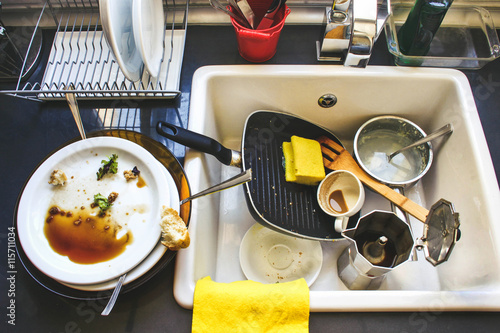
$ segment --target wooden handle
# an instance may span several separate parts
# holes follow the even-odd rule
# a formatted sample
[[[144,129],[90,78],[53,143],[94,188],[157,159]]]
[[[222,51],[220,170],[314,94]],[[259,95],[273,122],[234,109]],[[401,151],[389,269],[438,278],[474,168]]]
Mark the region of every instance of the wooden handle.
[[[404,211],[413,216],[419,220],[425,223],[429,211],[411,200],[403,195],[395,191],[389,187],[375,180],[363,171],[356,175],[364,184],[373,190],[380,194],[399,207]]]
[[[326,137],[321,137],[316,140],[322,144],[322,154],[330,159],[324,158],[323,161],[326,168],[333,170],[347,170],[352,172],[360,179],[362,183],[383,196],[409,214],[421,221],[425,223],[429,211],[396,191],[374,179],[363,170],[350,154],[350,153],[337,143]]]

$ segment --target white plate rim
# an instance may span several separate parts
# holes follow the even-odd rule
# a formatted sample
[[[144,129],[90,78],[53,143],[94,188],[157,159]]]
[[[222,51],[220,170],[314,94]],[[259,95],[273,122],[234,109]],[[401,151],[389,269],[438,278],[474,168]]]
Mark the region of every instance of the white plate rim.
[[[247,279],[266,284],[277,283],[268,280],[256,270],[251,268],[250,261],[248,260],[249,256],[257,252],[252,250],[257,246],[254,241],[260,234],[272,233],[277,239],[282,238],[290,239],[294,238],[299,241],[308,242],[312,247],[312,252],[317,251],[319,264],[315,265],[313,273],[302,276],[306,281],[309,287],[315,282],[320,273],[322,267],[323,257],[322,247],[320,242],[315,240],[304,239],[282,234],[272,230],[262,225],[257,222],[250,227],[244,235],[240,245],[239,257],[240,259],[240,266]]]
[[[151,77],[156,78],[159,76],[161,64],[164,53],[164,41],[165,25],[163,8],[163,4],[162,0],[133,0],[132,21],[135,43],[137,47],[146,68]],[[150,16],[145,8],[151,8],[154,15]],[[147,25],[151,25],[153,33],[148,33]]]
[[[101,149],[105,147],[115,151],[123,150],[142,161],[141,170],[151,175],[161,173],[158,162],[153,155],[139,145],[128,140],[114,137],[95,137],[75,142],[64,147],[51,155],[37,168],[28,181],[20,197],[17,218],[18,237],[26,255],[36,268],[46,275],[56,280],[73,284],[94,284],[110,280],[132,269],[147,257],[157,244],[161,234],[161,229],[159,224],[160,216],[158,210],[158,223],[150,222],[152,229],[146,240],[147,244],[139,247],[139,251],[132,253],[132,257],[127,259],[126,265],[120,264],[124,255],[130,255],[127,249],[119,256],[106,262],[90,265],[83,265],[73,264],[86,269],[82,272],[68,272],[63,268],[55,267],[53,263],[42,255],[39,248],[33,242],[31,233],[34,227],[30,222],[30,207],[34,194],[33,190],[42,182],[48,181],[48,177],[57,163],[62,161],[69,156],[83,152],[89,149]],[[162,173],[162,177],[155,177],[153,183],[156,188],[168,188],[167,179]],[[168,191],[156,191],[158,196],[158,204],[161,208],[161,202],[170,202],[170,196]],[[45,236],[40,236],[46,241],[43,246],[51,250],[52,259],[62,257],[51,249]],[[46,223],[42,218],[41,223]]]
[[[136,44],[134,35],[128,38],[128,43],[123,44],[119,42],[123,35],[128,32],[133,35],[132,20],[132,0],[99,0],[99,8],[102,28],[104,32],[107,41],[121,70],[128,80],[135,82],[139,80],[141,76],[143,66],[143,62],[140,53]],[[126,58],[121,54],[131,54],[131,56]],[[127,20],[131,24],[127,26]]]

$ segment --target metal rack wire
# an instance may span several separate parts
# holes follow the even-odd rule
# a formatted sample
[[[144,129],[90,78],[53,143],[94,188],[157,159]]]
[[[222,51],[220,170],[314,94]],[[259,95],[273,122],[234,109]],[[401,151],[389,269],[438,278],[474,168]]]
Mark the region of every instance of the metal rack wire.
[[[187,24],[188,1],[181,4],[176,4],[175,0],[164,0],[165,26],[164,53],[158,78],[154,79],[144,70],[140,80],[136,82],[129,81],[120,69],[106,40],[101,28],[98,4],[98,0],[47,0],[41,11],[35,31],[41,28],[39,23],[49,18],[56,24],[56,32],[43,78],[40,82],[30,82],[21,84],[21,78],[19,78],[16,89],[11,91],[2,91],[2,93],[30,99],[45,100],[64,99],[64,94],[66,87],[73,85],[76,98],[83,99],[170,98],[174,98],[180,94],[179,88],[180,74],[184,49]]]

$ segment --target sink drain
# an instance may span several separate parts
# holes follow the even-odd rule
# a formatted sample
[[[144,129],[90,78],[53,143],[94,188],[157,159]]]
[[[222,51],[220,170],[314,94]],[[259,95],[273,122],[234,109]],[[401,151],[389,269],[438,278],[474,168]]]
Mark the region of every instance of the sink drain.
[[[321,107],[325,108],[329,108],[334,106],[337,102],[337,98],[335,95],[331,94],[324,94],[318,99],[318,103]]]

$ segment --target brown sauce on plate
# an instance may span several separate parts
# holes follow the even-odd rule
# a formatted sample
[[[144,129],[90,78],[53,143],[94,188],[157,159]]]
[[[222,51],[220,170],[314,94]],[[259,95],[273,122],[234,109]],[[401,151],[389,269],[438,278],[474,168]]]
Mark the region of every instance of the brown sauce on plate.
[[[138,188],[142,188],[146,186],[147,185],[143,177],[139,175],[138,177],[137,186]]]
[[[129,231],[118,238],[115,237],[121,228],[106,215],[101,217],[96,214],[97,210],[92,210],[84,207],[70,211],[64,211],[54,205],[48,211],[44,226],[44,233],[52,249],[59,254],[66,256],[73,262],[81,264],[93,264],[106,261],[115,258],[123,252],[128,244],[132,243],[132,233]]]

